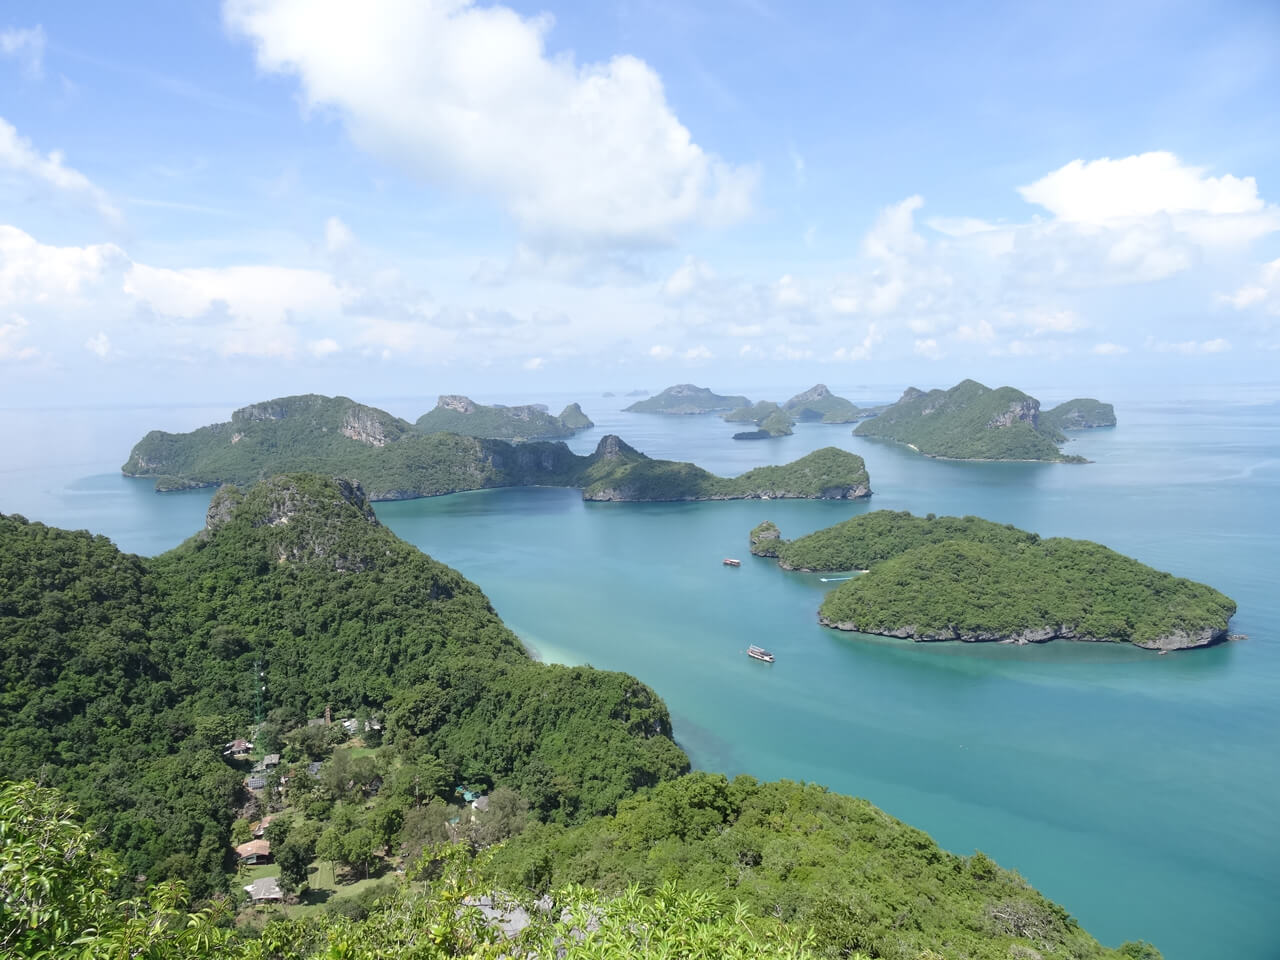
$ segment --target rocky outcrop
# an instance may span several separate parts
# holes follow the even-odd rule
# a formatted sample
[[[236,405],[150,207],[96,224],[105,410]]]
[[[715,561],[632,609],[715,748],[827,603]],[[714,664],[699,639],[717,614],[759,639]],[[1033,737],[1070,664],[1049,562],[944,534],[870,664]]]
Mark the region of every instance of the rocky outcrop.
[[[1024,422],[1035,428],[1038,422],[1039,410],[1039,402],[1034,398],[1027,397],[1012,401],[1005,411],[989,420],[985,426],[989,429],[994,429],[1011,426],[1018,422]]]
[[[1210,646],[1228,640],[1228,630],[1207,628],[1197,631],[1179,631],[1147,641],[1128,641],[1116,638],[1081,635],[1067,625],[1049,625],[1006,633],[978,631],[961,631],[954,628],[939,630],[922,630],[913,625],[906,625],[892,629],[860,627],[856,622],[836,621],[819,614],[818,623],[838,630],[905,639],[917,642],[937,642],[956,641],[970,643],[988,642],[1018,645],[1038,644],[1058,640],[1074,640],[1084,642],[1123,642],[1146,649],[1164,652]]]
[[[341,433],[348,438],[376,447],[384,447],[389,440],[382,419],[372,407],[355,406],[346,412],[342,420]]]
[[[452,410],[464,414],[468,414],[473,413],[478,406],[466,396],[458,395],[439,395],[437,406],[448,410]]]
[[[749,532],[749,550],[754,556],[773,558],[778,558],[778,545],[782,542],[779,528],[771,521],[765,521],[758,525]]]

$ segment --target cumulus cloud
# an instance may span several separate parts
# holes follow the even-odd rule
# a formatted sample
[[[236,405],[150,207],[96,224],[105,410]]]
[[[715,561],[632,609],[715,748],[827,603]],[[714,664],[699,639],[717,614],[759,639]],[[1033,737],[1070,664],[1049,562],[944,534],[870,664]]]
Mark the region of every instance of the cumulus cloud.
[[[1254,280],[1242,286],[1233,293],[1222,298],[1239,310],[1257,307],[1273,314],[1280,315],[1280,258],[1261,266]]]
[[[715,273],[707,263],[692,255],[688,255],[682,264],[671,275],[664,284],[663,293],[672,300],[685,298],[715,279]]]
[[[694,362],[701,362],[713,359],[714,355],[711,350],[704,345],[700,344],[686,350],[682,355],[684,360]]]
[[[932,338],[916,339],[914,343],[914,352],[929,359],[938,359],[942,356],[942,352],[936,339]]]
[[[16,59],[26,76],[37,79],[43,75],[43,58],[47,39],[41,25],[30,28],[21,28],[11,27],[0,31],[0,56]]]
[[[1129,352],[1129,348],[1119,344],[1111,342],[1101,342],[1094,345],[1091,352],[1100,356],[1115,356],[1122,355]]]
[[[101,358],[105,358],[111,353],[112,347],[111,342],[106,333],[99,330],[96,334],[85,341],[84,346],[88,350]]]
[[[545,46],[554,22],[550,16],[525,17],[505,6],[479,6],[468,0],[391,0],[370,6],[354,6],[342,0],[224,0],[223,15],[230,28],[252,39],[260,68],[297,77],[308,106],[334,108],[357,145],[428,181],[462,185],[496,195],[530,236],[572,243],[665,243],[685,224],[737,222],[750,212],[757,178],[754,168],[731,165],[699,146],[668,104],[660,77],[646,62],[623,54],[604,62],[580,64],[569,54],[550,55]]]
[[[532,371],[540,369],[544,366],[544,357],[536,356],[527,359],[522,365],[524,369]]]
[[[39,353],[36,348],[24,342],[29,324],[25,318],[15,314],[6,322],[0,322],[0,362],[19,360],[28,360],[33,358]]]
[[[869,324],[861,342],[851,347],[839,347],[832,354],[833,359],[839,361],[858,361],[866,359],[870,356],[875,346],[883,341],[884,335],[875,322]]]
[[[0,168],[6,168],[32,181],[87,202],[101,215],[112,223],[120,219],[120,212],[111,201],[107,193],[91,181],[81,172],[65,165],[63,155],[57,149],[43,156],[29,140],[19,135],[15,127],[0,116]]]
[[[339,351],[341,347],[336,340],[332,338],[326,337],[310,341],[307,346],[309,350],[315,357],[320,358],[330,355]]]
[[[673,349],[669,346],[661,344],[655,344],[649,348],[648,355],[652,358],[660,360],[670,358],[674,353]]]
[[[1147,343],[1148,348],[1154,351],[1164,353],[1175,353],[1189,356],[1221,353],[1231,350],[1231,343],[1222,337],[1203,341],[1190,340],[1177,342],[1159,341],[1152,338]]]

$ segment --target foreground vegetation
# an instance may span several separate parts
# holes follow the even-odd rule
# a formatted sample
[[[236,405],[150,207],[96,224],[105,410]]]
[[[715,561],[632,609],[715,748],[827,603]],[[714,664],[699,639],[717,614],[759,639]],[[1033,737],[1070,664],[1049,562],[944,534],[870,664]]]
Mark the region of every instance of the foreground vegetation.
[[[318,958],[546,956],[971,958],[1159,956],[1141,943],[1116,954],[1101,949],[1066,913],[981,856],[957,858],[867,803],[808,786],[689,774],[664,705],[647,687],[625,674],[533,664],[475,586],[382,529],[357,485],[305,475],[279,477],[246,491],[226,487],[211,501],[207,528],[172,552],[150,560],[122,554],[103,538],[0,517],[0,638],[4,675],[0,714],[0,763],[7,776],[44,782],[0,787],[0,953],[17,956]],[[263,814],[273,864],[236,875],[232,850]],[[526,902],[529,927],[507,942],[481,900],[503,904],[509,896]],[[244,908],[241,886],[265,875],[278,878],[285,907]],[[256,787],[238,750],[282,755]],[[340,724],[316,719],[328,709],[357,718],[358,741]],[[487,796],[487,810],[460,804],[458,784]],[[252,728],[253,748],[226,742]],[[546,892],[554,905],[540,910],[530,902]]]
[[[820,609],[821,622],[841,629],[926,640],[1008,640],[1037,642],[1059,638],[1118,641],[1161,650],[1207,645],[1225,639],[1236,604],[1211,587],[1159,571],[1093,542],[1062,538],[1042,539],[1036,534],[973,517],[915,517],[908,513],[874,511],[790,542],[781,539],[775,526],[763,523],[751,533],[753,554],[776,557],[785,568],[811,570],[869,570],[829,592]]]
[[[230,423],[215,424],[182,435],[153,431],[135,446],[122,470],[129,476],[155,477],[158,491],[230,484],[245,486],[281,473],[310,472],[358,478],[372,500],[410,499],[485,488],[534,485],[582,488],[586,499],[633,500],[691,500],[761,496],[848,496],[867,480],[862,459],[851,454],[823,456],[734,478],[720,478],[690,463],[650,459],[613,435],[603,437],[593,454],[577,456],[562,442],[510,442],[446,433],[424,433],[380,410],[347,400],[312,395],[271,401],[237,410]],[[771,489],[761,483],[766,475],[781,485]],[[818,466],[831,469],[824,477],[813,473]],[[574,422],[573,404],[563,415]]]
[[[993,390],[973,380],[965,380],[950,389],[925,392],[910,387],[898,401],[856,427],[854,435],[887,439],[909,444],[924,455],[957,459],[1004,460],[1035,460],[1080,462],[1082,458],[1064,456],[1057,447],[1065,438],[1053,421],[1042,420],[1037,399],[1009,386]]]
[[[536,664],[497,617],[479,588],[380,527],[357,488],[309,476],[291,476],[213,498],[209,529],[154,560],[121,554],[108,540],[0,516],[0,671],[0,768],[9,777],[37,779],[65,790],[132,876],[185,879],[197,897],[224,888],[231,822],[246,803],[243,772],[223,761],[223,745],[250,728],[259,686],[278,733],[321,715],[327,706],[348,716],[386,707],[387,735],[409,763],[439,762],[447,782],[513,786],[540,817],[570,821],[605,812],[638,787],[681,774],[689,762],[672,740],[667,709],[651,690],[626,674]]]

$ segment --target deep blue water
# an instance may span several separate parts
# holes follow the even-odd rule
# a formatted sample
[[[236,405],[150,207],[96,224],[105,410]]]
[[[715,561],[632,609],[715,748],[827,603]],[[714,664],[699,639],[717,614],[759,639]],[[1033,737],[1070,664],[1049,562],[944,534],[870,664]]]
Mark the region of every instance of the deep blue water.
[[[1280,545],[1280,391],[1260,391],[1236,400],[1118,403],[1119,428],[1080,434],[1070,448],[1096,462],[1087,465],[954,463],[928,460],[895,445],[853,438],[848,426],[801,425],[789,439],[732,442],[733,428],[713,417],[667,418],[617,413],[624,400],[577,398],[600,426],[570,443],[582,452],[613,431],[650,455],[692,460],[726,475],[834,443],[866,457],[875,494],[870,503],[758,502],[652,505],[583,503],[576,492],[544,488],[490,491],[377,506],[390,528],[480,584],[508,623],[544,658],[627,670],[657,689],[672,709],[678,738],[701,769],[817,781],[870,799],[959,853],[982,849],[1056,899],[1104,942],[1150,939],[1172,960],[1211,957],[1262,960],[1280,958],[1280,926],[1272,916],[1280,884],[1280,601],[1275,581]],[[773,519],[789,538],[878,507],[982,516],[1052,535],[1092,538],[1162,569],[1209,582],[1241,605],[1232,628],[1249,639],[1221,647],[1163,656],[1113,645],[1057,643],[1034,647],[917,644],[837,633],[817,626],[814,614],[827,585],[747,555],[746,532],[762,519]],[[133,442],[148,428],[188,429],[229,415],[230,405],[168,409],[0,411],[9,441],[0,509],[58,525],[104,532],[126,549],[151,554],[178,543],[201,525],[209,491],[162,495],[115,472]],[[767,667],[742,655],[750,642],[774,649],[779,662]],[[427,400],[386,403],[400,415],[415,416],[432,404]],[[49,455],[49,436],[74,454]],[[743,558],[740,570],[721,566],[725,555]]]

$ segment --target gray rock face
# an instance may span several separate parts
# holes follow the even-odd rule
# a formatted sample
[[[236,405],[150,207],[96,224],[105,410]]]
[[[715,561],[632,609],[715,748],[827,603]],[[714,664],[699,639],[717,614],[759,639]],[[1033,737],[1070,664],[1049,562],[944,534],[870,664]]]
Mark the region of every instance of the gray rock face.
[[[371,446],[384,447],[388,441],[383,422],[371,408],[363,407],[354,407],[345,413],[341,428],[341,433],[349,438]]]
[[[1011,403],[1006,411],[990,420],[985,426],[989,429],[993,429],[1010,426],[1019,421],[1029,423],[1033,428],[1037,426],[1039,413],[1039,402],[1035,398],[1028,398]]]
[[[852,622],[838,621],[819,615],[819,621],[822,625],[839,630],[908,639],[918,642],[991,642],[1018,645],[1044,643],[1060,639],[1087,642],[1125,642],[1112,638],[1080,635],[1070,626],[1061,625],[1030,628],[1010,633],[979,632],[966,632],[951,628],[939,630],[923,630],[913,625],[906,625],[889,630],[881,628],[873,629],[862,627]],[[1134,642],[1130,645],[1163,652],[1208,646],[1228,640],[1228,630],[1206,629],[1194,632],[1180,631],[1145,642]]]
[[[476,409],[476,404],[466,396],[458,395],[439,395],[437,406],[465,414],[473,413]]]
[[[752,530],[749,536],[750,551],[753,555],[762,557],[777,558],[778,554],[777,546],[781,539],[779,528],[772,522],[766,521]]]

